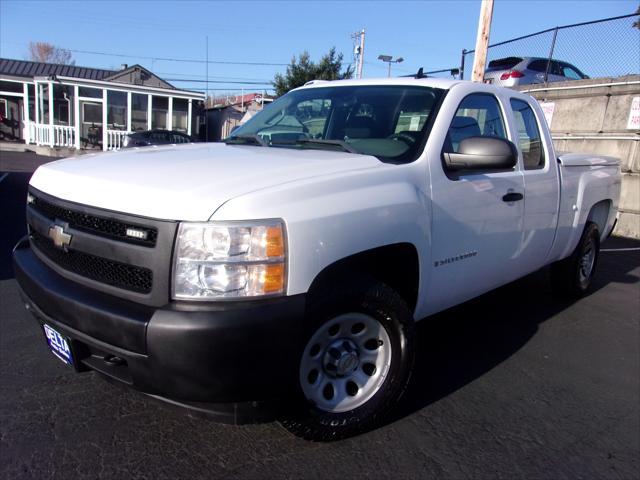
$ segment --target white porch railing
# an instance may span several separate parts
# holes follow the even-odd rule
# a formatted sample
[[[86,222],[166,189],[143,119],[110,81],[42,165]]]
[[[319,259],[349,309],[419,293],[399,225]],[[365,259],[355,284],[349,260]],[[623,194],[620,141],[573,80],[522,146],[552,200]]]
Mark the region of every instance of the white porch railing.
[[[70,126],[56,125],[52,126],[48,124],[39,124],[30,121],[26,123],[29,133],[29,142],[38,145],[51,145],[55,146],[73,148],[75,145],[75,128]]]
[[[54,125],[54,146],[59,146],[71,148],[71,147],[75,147],[75,131],[74,127],[68,126]]]
[[[56,125],[52,126],[48,124],[40,124],[30,121],[25,123],[28,130],[29,143],[34,143],[37,145],[44,145],[48,146],[53,144],[54,147],[60,147],[75,148],[76,142],[76,132],[74,127],[70,126]],[[123,147],[125,137],[132,132],[121,130],[107,130],[107,141],[106,150],[113,151],[119,150]]]
[[[123,130],[107,130],[107,150],[112,151],[120,150],[123,146],[125,138],[130,132]]]

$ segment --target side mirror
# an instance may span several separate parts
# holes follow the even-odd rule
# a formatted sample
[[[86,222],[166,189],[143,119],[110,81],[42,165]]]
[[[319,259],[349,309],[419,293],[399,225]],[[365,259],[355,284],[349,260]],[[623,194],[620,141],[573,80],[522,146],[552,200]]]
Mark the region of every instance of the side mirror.
[[[515,145],[511,142],[504,139],[492,137],[470,137],[462,140],[459,145],[457,153],[443,153],[443,159],[448,169],[453,170],[489,170],[498,169],[503,170],[512,168],[516,165],[518,154]]]

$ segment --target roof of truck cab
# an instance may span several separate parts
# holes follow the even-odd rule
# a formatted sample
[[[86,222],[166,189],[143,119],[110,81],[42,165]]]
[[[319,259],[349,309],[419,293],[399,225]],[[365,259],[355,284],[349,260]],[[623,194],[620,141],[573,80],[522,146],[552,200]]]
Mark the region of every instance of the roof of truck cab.
[[[395,77],[391,78],[373,78],[363,79],[335,80],[331,81],[315,80],[304,85],[300,89],[341,86],[354,86],[377,85],[392,85],[421,86],[445,89],[449,89],[455,85],[466,81],[463,80],[447,79],[426,77],[418,79],[414,77]]]

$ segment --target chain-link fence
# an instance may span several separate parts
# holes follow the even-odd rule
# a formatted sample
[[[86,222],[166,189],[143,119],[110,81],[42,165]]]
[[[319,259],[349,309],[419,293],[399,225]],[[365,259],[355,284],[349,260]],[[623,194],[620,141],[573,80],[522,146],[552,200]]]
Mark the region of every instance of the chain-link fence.
[[[487,67],[491,61],[513,57],[536,57],[563,61],[575,66],[590,78],[607,77],[615,77],[640,73],[640,15],[636,14],[627,15],[571,25],[561,26],[490,45],[487,54]],[[463,50],[460,71],[460,77],[470,79],[474,60],[474,50]],[[547,70],[553,67],[549,61]],[[546,71],[545,76],[551,75]]]

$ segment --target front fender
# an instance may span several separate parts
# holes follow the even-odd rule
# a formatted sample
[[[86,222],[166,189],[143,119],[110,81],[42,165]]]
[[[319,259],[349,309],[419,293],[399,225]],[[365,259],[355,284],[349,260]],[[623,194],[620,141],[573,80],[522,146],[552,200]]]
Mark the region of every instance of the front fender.
[[[430,259],[420,257],[430,250],[430,204],[424,191],[413,180],[416,168],[411,165],[385,165],[375,169],[368,169],[281,185],[251,193],[230,200],[217,210],[210,220],[238,220],[268,218],[282,218],[286,223],[288,240],[288,294],[292,295],[307,292],[314,279],[327,266],[339,260],[360,252],[385,245],[405,242],[413,244],[419,253],[420,264],[429,264]]]

